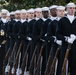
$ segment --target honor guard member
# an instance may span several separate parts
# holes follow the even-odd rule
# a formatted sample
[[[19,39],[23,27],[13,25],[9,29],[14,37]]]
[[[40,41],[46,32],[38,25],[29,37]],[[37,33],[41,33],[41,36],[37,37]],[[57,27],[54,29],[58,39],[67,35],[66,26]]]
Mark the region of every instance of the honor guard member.
[[[26,68],[27,72],[28,73],[29,73],[28,70],[29,72],[30,60],[31,62],[30,55],[30,50],[32,38],[32,34],[33,24],[35,22],[34,15],[34,9],[32,8],[27,10],[28,22],[27,33],[27,37],[26,37],[30,45],[29,49],[28,50],[28,57],[27,70]]]
[[[42,16],[42,9],[40,8],[35,8],[35,20],[39,20]]]
[[[21,27],[20,16],[20,10],[16,10],[15,13],[15,21],[16,21],[13,26],[12,29],[12,36],[13,36],[16,43],[15,52],[15,56],[13,64],[14,62],[15,64],[16,59],[17,51],[18,53],[19,46],[21,42],[21,38],[19,32]],[[12,74],[14,70],[14,66],[12,69]]]
[[[16,21],[12,18],[11,17],[12,12],[11,14],[10,12],[10,21],[9,21],[7,29],[8,37],[10,40],[10,54],[11,56],[11,52],[12,52],[15,41],[14,37],[12,33],[13,33],[13,25],[14,25]],[[14,15],[14,12],[13,13]]]
[[[8,11],[6,9],[2,9],[1,11],[1,15],[0,26],[0,50],[1,48],[0,53],[0,75],[4,75],[2,73],[3,71],[2,67],[3,69],[3,62],[5,55],[5,49],[6,37],[7,26],[6,22],[7,24],[7,18],[6,20],[7,14]]]
[[[29,65],[27,68],[28,71],[28,67],[30,66],[30,64],[34,50],[35,45],[33,41],[33,37],[32,33],[34,24],[36,20],[35,19],[35,10],[34,9],[30,9],[30,13],[29,11],[30,16],[32,16],[31,20],[32,19],[33,20],[29,21],[27,29],[27,38],[30,44],[29,55]]]
[[[21,55],[19,63],[20,64],[18,70],[17,68],[17,73],[20,75],[22,72],[21,68],[22,62],[23,58],[24,60],[24,55],[27,47],[28,41],[26,38],[27,36],[27,30],[28,22],[26,20],[26,14],[27,14],[25,9],[23,9],[20,11],[20,15],[21,21],[20,19],[21,24],[19,32],[19,36],[20,36],[22,42]]]
[[[15,19],[15,14],[13,10],[11,13],[10,11],[10,16],[11,20]]]
[[[36,60],[38,60],[39,52],[40,54],[40,49],[42,45],[42,42],[44,41],[40,40],[41,36],[41,30],[44,20],[45,22],[48,17],[48,13],[47,10],[48,12],[48,7],[43,7],[42,9],[42,13],[43,15],[40,19],[35,22],[33,32],[34,40],[37,44],[37,48],[38,46],[37,51]]]
[[[8,73],[10,68],[9,64],[10,62],[10,58],[13,48],[15,40],[13,36],[12,37],[12,32],[13,26],[16,21],[12,19],[10,19],[12,18],[8,16],[7,18],[8,18],[7,22],[8,20],[7,24],[8,22],[7,31],[7,41],[8,39],[7,44],[7,48],[10,48],[10,51],[8,61],[7,65],[5,69],[5,73]]]
[[[32,38],[32,41],[31,41],[31,47],[30,47],[30,59],[32,59],[32,56],[34,52],[34,50],[36,45],[36,41],[34,41],[34,38],[33,38],[34,36],[33,36],[32,31],[33,31],[33,28],[35,23],[37,20],[40,19],[42,15],[42,9],[41,8],[37,8],[35,9],[35,18],[29,22],[30,25],[31,26],[31,29],[29,29],[30,27],[27,28],[30,30],[30,32],[28,36],[30,36]],[[29,26],[29,25],[28,25]],[[30,61],[31,61],[31,60]]]
[[[70,65],[69,64],[70,68],[70,75],[75,75],[76,73],[76,17],[74,16],[75,12],[75,9],[76,5],[73,3],[69,3],[66,5],[66,9],[68,13],[65,17],[61,18],[58,23],[57,37],[58,40],[62,40],[62,47],[60,52],[60,56],[59,60],[60,58],[57,72],[57,75],[61,75],[62,67],[65,55],[68,44],[69,42],[71,45],[71,47],[69,55],[70,59],[69,63]]]
[[[57,15],[57,18],[51,22],[49,23],[47,31],[47,37],[48,41],[52,42],[51,43],[52,51],[52,55],[51,58],[52,56],[51,65],[54,58],[57,48],[62,45],[62,41],[61,40],[57,40],[56,35],[57,30],[58,26],[58,22],[61,18],[65,16],[65,7],[63,6],[57,6],[56,10],[57,8],[57,13],[56,11]],[[50,53],[50,52],[49,51],[49,53]]]
[[[45,26],[44,25],[45,23],[49,17],[49,8],[47,7],[43,7],[42,9],[42,13],[46,19],[43,23],[42,26],[40,34],[41,37],[40,38],[41,41],[45,43],[46,41],[45,36],[46,38],[47,26],[49,25]],[[44,49],[42,53],[43,61],[42,62],[42,66],[41,75],[44,75],[44,73],[46,66],[46,59],[45,61],[46,55],[46,46],[45,44]]]
[[[49,7],[50,11],[50,16],[52,21],[53,20],[57,18],[57,13],[56,15],[57,8],[56,10],[57,6],[58,5],[53,5]]]
[[[6,40],[7,38],[6,47],[6,52],[7,52],[10,46],[10,39],[8,34],[8,30],[7,33],[6,38],[7,36]],[[7,15],[6,20],[7,18],[7,29],[8,27],[8,26],[11,20],[10,17],[10,13],[8,11]]]
[[[12,32],[14,39],[15,37],[16,47],[16,53],[15,51],[16,55],[15,53],[16,56],[19,46],[19,45],[21,41],[19,33],[21,25],[20,18],[20,10],[16,10],[15,13],[15,18],[16,16],[18,17],[14,20],[17,22],[13,25],[13,34]]]
[[[56,10],[57,6],[58,5],[53,5],[49,7],[50,12],[50,16],[49,17],[44,23],[42,29],[42,35],[45,35],[46,43],[47,43],[46,46],[46,63],[48,59],[48,58],[51,48],[51,41],[48,41],[47,33],[47,29],[50,22],[51,24],[51,21],[55,20],[57,17],[57,12],[56,14],[57,8]]]

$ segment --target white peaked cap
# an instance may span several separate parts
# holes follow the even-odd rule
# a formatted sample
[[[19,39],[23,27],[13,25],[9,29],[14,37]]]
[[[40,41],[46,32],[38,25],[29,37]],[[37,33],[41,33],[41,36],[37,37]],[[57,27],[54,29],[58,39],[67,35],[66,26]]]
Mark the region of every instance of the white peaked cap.
[[[69,3],[65,6],[68,7],[76,7],[76,5],[73,3]]]
[[[42,11],[49,11],[49,8],[47,7],[42,7]]]
[[[22,13],[26,13],[26,11],[27,10],[23,9],[19,12]]]
[[[3,10],[2,8],[1,13],[8,13],[8,10],[4,9]]]
[[[10,15],[15,15],[15,12],[11,11],[13,12],[10,12]]]
[[[27,13],[34,12],[34,9],[32,8],[30,9],[29,10],[28,8]]]
[[[42,11],[42,9],[40,8],[36,8],[35,11]]]
[[[65,10],[65,7],[63,6],[57,6],[57,10]]]
[[[7,16],[10,16],[10,13],[8,11]]]
[[[16,10],[15,13],[15,14],[20,13],[20,10]]]
[[[57,5],[53,5],[48,8],[50,9],[57,8]]]

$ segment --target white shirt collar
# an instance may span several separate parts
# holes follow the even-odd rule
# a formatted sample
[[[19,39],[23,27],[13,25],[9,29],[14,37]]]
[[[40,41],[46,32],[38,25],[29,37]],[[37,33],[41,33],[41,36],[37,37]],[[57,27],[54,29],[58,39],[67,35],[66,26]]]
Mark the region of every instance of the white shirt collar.
[[[42,20],[44,21],[48,20],[46,18],[42,17]]]
[[[57,17],[56,19],[58,22],[61,18],[62,17]]]
[[[29,22],[33,19],[28,19],[28,23]]]
[[[5,18],[1,18],[2,22],[5,23],[7,22],[7,19]]]
[[[55,17],[51,16],[51,20],[53,21],[54,20],[58,18],[56,17]]]
[[[68,14],[67,13],[67,17],[71,23],[72,23],[75,17],[73,16],[75,15],[72,16]]]
[[[26,19],[21,19],[21,23],[22,23],[26,21]]]
[[[35,17],[35,20],[39,20],[39,18]]]
[[[21,21],[19,19],[15,19],[16,22]]]

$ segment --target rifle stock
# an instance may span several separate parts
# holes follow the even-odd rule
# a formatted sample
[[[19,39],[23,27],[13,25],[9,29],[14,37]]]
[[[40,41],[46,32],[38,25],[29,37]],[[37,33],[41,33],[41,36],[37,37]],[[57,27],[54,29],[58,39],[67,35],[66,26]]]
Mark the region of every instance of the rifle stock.
[[[16,45],[16,41],[13,48],[13,49],[10,60],[10,71],[9,69],[8,75],[11,75],[11,71],[13,64],[14,54]]]
[[[37,46],[36,45],[32,58],[30,65],[30,75],[33,75],[34,64],[34,60],[36,55]]]
[[[21,67],[22,71],[22,74],[20,75],[24,75],[24,72],[26,64],[27,52],[30,45],[29,43],[28,43],[24,56]]]
[[[48,75],[50,71],[51,62],[51,58],[52,50],[50,50],[49,58],[48,59],[45,72],[45,75]]]
[[[3,75],[5,75],[5,68],[8,61],[9,56],[10,48],[9,48],[6,54],[5,58],[3,62]]]
[[[37,63],[37,68],[35,74],[35,75],[39,75],[40,67],[41,56],[43,51],[43,47],[44,47],[42,44],[40,52]]]
[[[62,68],[62,75],[66,75],[67,71],[66,73],[66,67],[68,59],[69,53],[70,47],[71,49],[71,44],[68,44],[68,48],[67,48],[64,60]]]
[[[58,56],[60,48],[61,47],[59,47],[56,52],[55,55],[54,59],[53,60],[53,64],[52,62],[51,69],[49,75],[53,75],[55,71],[55,67]]]
[[[18,51],[16,58],[16,61],[14,67],[15,71],[14,69],[14,75],[16,75],[16,70],[18,65],[19,55],[21,50],[22,44],[22,43],[21,41]]]

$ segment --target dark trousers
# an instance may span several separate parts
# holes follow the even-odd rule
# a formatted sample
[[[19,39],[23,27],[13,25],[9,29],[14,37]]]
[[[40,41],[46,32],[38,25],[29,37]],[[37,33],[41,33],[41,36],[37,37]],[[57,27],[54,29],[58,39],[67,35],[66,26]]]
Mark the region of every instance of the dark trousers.
[[[76,41],[72,44],[71,49],[69,55],[69,63],[70,71],[70,75],[76,75]]]
[[[5,55],[5,45],[1,45],[0,50],[0,75],[3,75],[2,71],[3,73],[3,62]]]
[[[46,45],[46,65],[48,60],[48,59],[50,51],[52,46],[51,42],[47,42]]]
[[[10,57],[12,52],[15,42],[15,39],[14,38],[10,38]]]
[[[5,47],[5,54],[6,54],[10,46],[10,38],[5,39],[7,40]]]
[[[24,54],[25,54],[28,43],[28,41],[23,40],[22,43],[21,55],[20,66],[21,67],[23,59],[24,59]]]
[[[57,73],[57,75],[61,75],[62,71],[62,68],[65,56],[67,47],[67,43],[63,43],[61,48],[60,53],[58,64]]]

